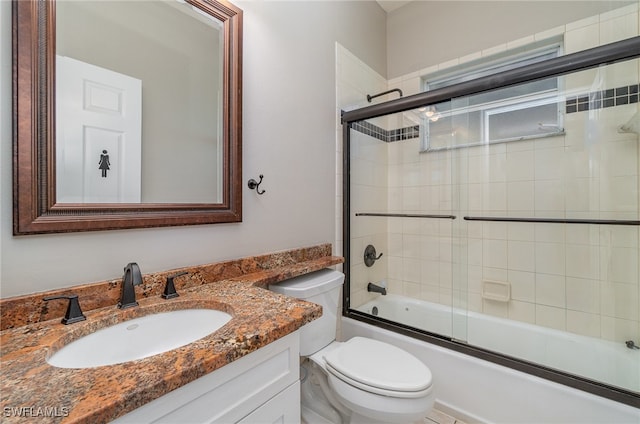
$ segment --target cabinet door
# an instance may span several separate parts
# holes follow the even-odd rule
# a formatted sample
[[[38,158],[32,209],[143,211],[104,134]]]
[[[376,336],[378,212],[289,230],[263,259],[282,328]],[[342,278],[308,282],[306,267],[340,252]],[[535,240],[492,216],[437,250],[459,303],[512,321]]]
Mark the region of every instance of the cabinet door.
[[[238,422],[238,424],[300,424],[300,383],[297,381],[261,406]]]
[[[299,332],[296,331],[190,383],[166,394],[117,419],[113,424],[166,423],[170,424],[183,423],[234,423],[250,414],[288,389],[299,380]],[[299,410],[299,392],[294,403]]]

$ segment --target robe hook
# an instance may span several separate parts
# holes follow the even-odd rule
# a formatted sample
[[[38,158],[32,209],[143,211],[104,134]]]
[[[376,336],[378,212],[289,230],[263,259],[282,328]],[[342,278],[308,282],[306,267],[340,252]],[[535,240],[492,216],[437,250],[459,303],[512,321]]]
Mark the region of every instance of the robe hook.
[[[262,173],[259,176],[260,181],[257,181],[253,178],[248,181],[248,187],[253,190],[254,188],[259,195],[260,195],[264,194],[266,190],[264,190],[260,191],[259,186],[262,183],[263,177]]]

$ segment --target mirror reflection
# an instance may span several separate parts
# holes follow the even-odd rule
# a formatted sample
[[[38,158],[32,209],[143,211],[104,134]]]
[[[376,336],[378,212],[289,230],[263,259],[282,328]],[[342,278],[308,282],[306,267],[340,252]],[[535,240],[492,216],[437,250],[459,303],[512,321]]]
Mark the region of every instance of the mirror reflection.
[[[221,22],[187,3],[179,1],[57,1],[56,6],[56,203],[218,203],[222,201],[223,165],[223,99],[222,78],[224,36]]]

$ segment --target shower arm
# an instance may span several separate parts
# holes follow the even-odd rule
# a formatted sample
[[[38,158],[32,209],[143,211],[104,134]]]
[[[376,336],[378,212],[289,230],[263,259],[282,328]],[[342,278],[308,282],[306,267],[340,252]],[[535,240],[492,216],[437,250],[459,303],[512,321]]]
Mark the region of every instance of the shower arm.
[[[400,97],[403,97],[403,93],[401,89],[395,88],[397,89],[393,89],[386,91],[373,95],[371,95],[367,94],[367,98],[368,102],[371,102],[374,98],[378,97],[394,92],[398,92]]]

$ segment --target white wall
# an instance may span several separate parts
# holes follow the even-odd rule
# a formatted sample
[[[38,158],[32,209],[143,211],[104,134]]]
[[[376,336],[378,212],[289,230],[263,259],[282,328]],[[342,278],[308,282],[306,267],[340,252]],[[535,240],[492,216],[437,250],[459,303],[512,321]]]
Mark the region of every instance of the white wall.
[[[335,236],[335,42],[339,41],[382,74],[386,66],[385,45],[385,14],[377,4],[370,2],[280,2],[243,1],[235,3],[244,11],[244,118],[243,186],[249,178],[264,174],[265,195],[261,196],[245,187],[243,199],[244,214],[243,223],[149,229],[12,237],[11,130],[12,115],[10,102],[11,82],[11,6],[9,0],[0,0],[0,171],[2,176],[0,188],[1,296],[6,297],[119,277],[126,262],[137,261],[145,273],[333,241]]]
[[[390,13],[387,22],[387,36],[388,60],[387,77],[392,78],[452,59],[474,53],[505,42],[550,29],[560,25],[621,7],[634,1],[623,2],[619,1],[415,1]]]

